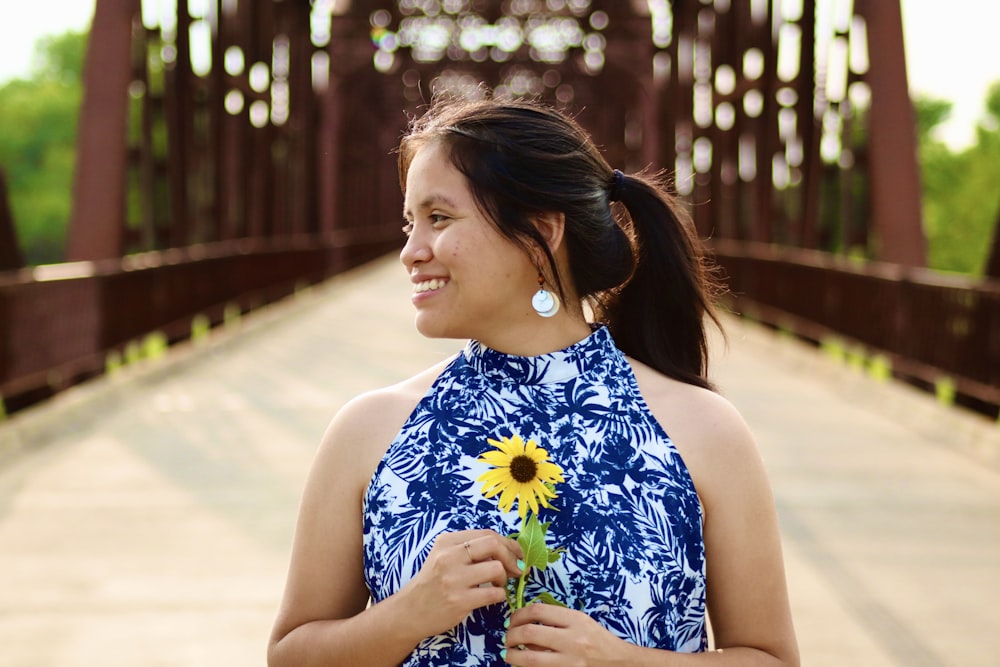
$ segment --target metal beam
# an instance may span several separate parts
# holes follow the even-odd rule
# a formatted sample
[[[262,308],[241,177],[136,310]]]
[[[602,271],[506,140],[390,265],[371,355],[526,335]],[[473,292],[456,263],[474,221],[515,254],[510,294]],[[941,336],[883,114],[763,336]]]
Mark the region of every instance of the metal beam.
[[[878,259],[909,266],[926,266],[926,242],[922,224],[921,185],[916,148],[915,118],[907,82],[901,13],[899,0],[856,0],[855,11],[866,20],[870,58],[870,67],[867,77],[872,93],[869,130],[869,161],[871,188],[871,223],[877,237]]]
[[[14,219],[9,203],[5,171],[0,167],[0,271],[18,269],[25,264],[19,247]]]
[[[998,208],[997,217],[993,232],[991,247],[984,270],[985,277],[1000,279],[1000,208]]]
[[[122,256],[123,241],[127,154],[126,143],[128,123],[128,90],[131,78],[131,58],[133,21],[140,11],[140,0],[97,0],[87,48],[83,79],[83,96],[79,116],[76,163],[66,257],[68,261],[101,259]]]

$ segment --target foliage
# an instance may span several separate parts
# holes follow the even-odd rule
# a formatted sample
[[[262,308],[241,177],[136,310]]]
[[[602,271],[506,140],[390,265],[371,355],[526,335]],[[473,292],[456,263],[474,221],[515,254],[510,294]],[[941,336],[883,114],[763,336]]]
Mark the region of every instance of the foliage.
[[[937,270],[976,274],[982,274],[987,260],[992,238],[1000,213],[1000,192],[996,186],[1000,181],[1000,81],[992,85],[987,96],[984,115],[977,128],[977,143],[956,153],[934,136],[934,128],[946,119],[951,109],[950,102],[928,98],[915,99],[923,188],[924,221],[928,239],[929,265]]]
[[[42,38],[36,45],[36,63],[30,80],[14,80],[0,87],[0,163],[7,171],[10,200],[21,248],[29,265],[62,261],[71,203],[77,120],[81,95],[81,76],[86,37],[84,33],[70,31],[60,36]]]

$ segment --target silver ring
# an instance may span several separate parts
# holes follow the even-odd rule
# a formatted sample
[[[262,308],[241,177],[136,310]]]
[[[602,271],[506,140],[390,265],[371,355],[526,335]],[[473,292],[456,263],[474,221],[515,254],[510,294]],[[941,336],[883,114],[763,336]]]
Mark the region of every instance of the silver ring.
[[[469,541],[465,541],[462,546],[463,546],[467,553],[469,557],[471,563],[475,563],[476,562],[474,558],[472,556],[470,547],[470,543]]]

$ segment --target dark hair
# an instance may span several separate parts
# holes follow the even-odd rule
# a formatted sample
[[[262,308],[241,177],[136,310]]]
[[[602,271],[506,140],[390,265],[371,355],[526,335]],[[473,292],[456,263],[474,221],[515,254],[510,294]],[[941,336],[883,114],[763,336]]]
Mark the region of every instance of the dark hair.
[[[405,189],[406,174],[416,150],[430,142],[443,142],[456,169],[466,177],[477,204],[503,235],[528,250],[535,244],[545,253],[559,293],[564,294],[563,277],[558,275],[554,257],[532,220],[541,213],[562,212],[565,217],[565,239],[572,283],[577,294],[591,303],[596,321],[607,325],[620,350],[669,376],[697,386],[708,387],[705,316],[720,325],[711,305],[713,286],[700,243],[687,216],[663,186],[660,176],[624,175],[612,169],[588,135],[572,118],[541,103],[525,101],[435,99],[426,113],[414,120],[399,147],[400,186]],[[611,194],[622,206],[613,205]]]

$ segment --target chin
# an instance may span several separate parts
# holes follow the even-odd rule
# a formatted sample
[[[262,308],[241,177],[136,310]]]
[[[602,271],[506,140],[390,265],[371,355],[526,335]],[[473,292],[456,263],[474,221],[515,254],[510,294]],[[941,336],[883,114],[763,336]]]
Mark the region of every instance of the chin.
[[[415,319],[415,326],[418,332],[424,337],[434,339],[466,339],[474,337],[468,332],[466,327],[457,327],[441,321],[440,318],[435,318],[418,313]]]

